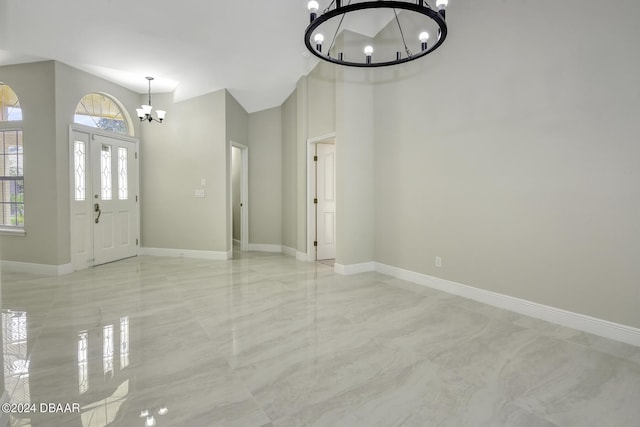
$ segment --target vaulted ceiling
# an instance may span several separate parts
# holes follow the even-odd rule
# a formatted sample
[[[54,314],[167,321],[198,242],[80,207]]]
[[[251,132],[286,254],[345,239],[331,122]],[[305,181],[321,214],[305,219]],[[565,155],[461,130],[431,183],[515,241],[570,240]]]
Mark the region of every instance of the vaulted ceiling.
[[[252,112],[280,105],[291,92],[300,76],[309,72],[317,62],[305,52],[303,33],[308,21],[307,0],[280,0],[267,2],[254,0],[232,1],[159,0],[149,1],[113,0],[0,0],[0,65],[54,59],[142,93],[147,91],[146,75],[155,77],[152,92],[174,92],[176,102],[226,87],[248,112]],[[320,3],[325,8],[329,1]]]

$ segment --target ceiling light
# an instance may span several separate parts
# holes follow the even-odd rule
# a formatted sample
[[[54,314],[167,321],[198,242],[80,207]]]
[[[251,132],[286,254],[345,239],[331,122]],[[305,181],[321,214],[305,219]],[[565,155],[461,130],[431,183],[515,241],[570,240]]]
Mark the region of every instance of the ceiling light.
[[[305,44],[308,50],[320,59],[340,65],[359,67],[376,67],[400,64],[420,58],[438,49],[446,39],[448,31],[445,16],[445,11],[449,0],[435,0],[435,9],[425,0],[408,1],[398,0],[349,0],[345,6],[341,0],[333,0],[322,13],[318,13],[319,7],[318,2],[313,0],[308,3],[310,22],[305,32]],[[335,43],[342,29],[348,29],[349,19],[344,19],[350,14],[354,15],[364,11],[375,11],[384,22],[395,22],[397,29],[393,34],[396,39],[392,42],[385,40],[377,48],[375,44],[365,46],[365,55],[338,49]],[[411,30],[416,21],[420,21],[422,28],[418,27],[413,34],[420,34],[414,41],[405,39],[405,31]],[[324,53],[321,45],[324,39],[323,34],[333,34],[331,43]],[[429,34],[424,27],[438,33],[437,41],[432,46],[428,45]],[[372,60],[374,47],[377,61]],[[409,45],[416,45],[413,52]],[[368,14],[362,13],[362,17],[366,18]]]
[[[166,115],[166,111],[162,110],[156,110],[157,118],[154,118],[151,114],[152,109],[151,100],[151,81],[155,79],[152,77],[145,77],[148,81],[148,105],[143,105],[139,108],[135,110],[141,122],[146,120],[150,122],[155,121],[162,123]]]
[[[424,31],[419,34],[418,39],[420,40],[421,44],[421,48],[422,50],[426,50],[428,49],[428,45],[429,33],[425,31]]]
[[[318,33],[317,33],[314,38],[314,40],[316,44],[316,49],[321,52],[322,48],[322,44],[324,40],[324,36],[322,34]]]
[[[369,64],[371,63],[371,59],[373,51],[373,47],[369,45],[366,45],[364,49],[364,53],[366,57],[366,63]]]
[[[310,13],[310,19],[312,22],[315,18],[316,19],[318,8],[319,10],[319,5],[317,1],[313,0],[308,2],[308,9]]]

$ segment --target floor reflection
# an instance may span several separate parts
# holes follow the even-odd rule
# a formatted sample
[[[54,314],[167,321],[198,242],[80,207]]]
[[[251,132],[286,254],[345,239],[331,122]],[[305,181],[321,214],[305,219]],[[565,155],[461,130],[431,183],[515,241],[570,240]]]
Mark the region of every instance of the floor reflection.
[[[35,369],[31,373],[28,355],[28,312],[22,311],[2,310],[2,346],[4,361],[4,387],[10,396],[9,402],[15,408],[31,407],[30,411],[42,412],[42,405],[51,403],[72,404],[80,404],[80,413],[75,416],[66,416],[67,422],[84,427],[104,427],[109,425],[115,420],[122,405],[129,396],[129,376],[124,370],[129,364],[129,316],[119,318],[119,329],[115,329],[113,324],[103,325],[101,335],[85,329],[77,332],[77,390],[75,394],[67,391],[63,397],[58,394],[40,395],[38,401],[32,400],[30,389],[52,379],[50,369]],[[12,426],[31,427],[48,425],[48,421],[40,417],[17,413],[12,415]],[[93,359],[89,357],[93,346],[99,346],[102,354],[102,365],[99,359]],[[63,376],[57,380],[68,383],[69,378]],[[47,348],[38,348],[38,352],[47,353]],[[114,348],[114,340],[120,343]],[[64,344],[60,342],[56,346]]]
[[[4,381],[5,389],[11,398],[10,403],[25,404],[31,403],[29,387],[29,364],[27,348],[27,313],[23,311],[2,310],[2,338],[4,361]]]
[[[472,425],[497,426],[526,425],[636,425],[640,415],[640,406],[628,403],[640,399],[640,349],[580,333],[374,273],[340,277],[329,264],[304,262],[277,254],[244,253],[235,260],[221,261],[151,257],[134,258],[61,277],[48,277],[24,274],[3,274],[1,292],[4,387],[12,403],[77,403],[79,412],[69,413],[12,414],[11,427],[185,427],[292,425]]]
[[[33,365],[29,356],[29,312],[6,309],[2,312],[2,337],[5,387],[9,396],[9,403],[20,412],[25,412],[19,408],[29,407],[29,413],[12,413],[12,427],[26,427],[49,426],[52,417],[62,417],[68,426],[104,427],[112,424],[117,418],[120,410],[130,394],[130,376],[126,369],[130,363],[130,316],[121,316],[116,323],[111,323],[98,327],[99,318],[92,319],[93,328],[75,331],[75,341],[64,339],[72,335],[56,329],[48,329],[57,340],[41,340],[33,354]],[[31,414],[42,411],[49,403],[66,404],[79,405],[79,413],[58,414],[58,408],[50,414]],[[60,371],[49,364],[40,365],[47,354],[65,355]],[[77,349],[75,360],[77,374],[70,377],[65,374],[68,358]],[[32,399],[31,392],[33,388],[45,391],[37,394],[37,399]],[[77,377],[75,392],[69,386],[72,377]],[[69,351],[61,346],[69,346]],[[102,357],[91,357],[98,354]]]

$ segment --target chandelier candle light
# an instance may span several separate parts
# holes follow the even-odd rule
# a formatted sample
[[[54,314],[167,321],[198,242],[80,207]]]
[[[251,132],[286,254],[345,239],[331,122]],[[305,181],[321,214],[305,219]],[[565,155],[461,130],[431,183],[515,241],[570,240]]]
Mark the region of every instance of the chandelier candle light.
[[[137,114],[141,122],[146,120],[150,122],[155,121],[162,123],[166,115],[166,111],[162,110],[156,110],[157,119],[151,115],[152,108],[151,101],[151,81],[155,79],[152,77],[145,77],[148,81],[148,104],[136,109]]]
[[[305,32],[305,44],[308,50],[320,59],[340,65],[358,67],[379,67],[400,64],[420,58],[436,50],[442,45],[448,34],[445,10],[448,4],[448,0],[435,0],[435,8],[432,8],[426,0],[407,1],[399,0],[348,0],[347,4],[340,0],[333,0],[323,12],[319,13],[320,6],[317,0],[310,0],[308,4],[310,22]],[[390,24],[394,21],[399,31],[395,30],[398,39],[391,43],[396,57],[382,58],[376,62],[374,55],[374,43],[363,46],[362,56],[350,53],[352,57],[348,58],[345,52],[334,52],[336,39],[341,29],[346,29],[343,24],[347,15],[354,15],[364,11],[374,11],[380,13],[380,17],[387,17]],[[430,45],[430,34],[426,30],[430,27],[438,32],[436,42]],[[405,40],[405,31],[409,31],[416,29],[414,42]],[[330,46],[323,51],[323,44],[326,35],[331,33],[332,40]],[[378,51],[389,51],[389,41],[385,40],[387,47]],[[415,45],[417,49],[414,53],[408,45]],[[333,19],[334,25],[328,24]],[[405,24],[400,24],[403,19]]]

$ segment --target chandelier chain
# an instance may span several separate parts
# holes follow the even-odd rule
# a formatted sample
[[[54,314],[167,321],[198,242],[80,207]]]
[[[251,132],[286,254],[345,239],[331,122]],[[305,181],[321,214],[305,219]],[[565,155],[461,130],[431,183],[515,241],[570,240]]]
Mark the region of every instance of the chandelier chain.
[[[408,57],[412,57],[412,54],[406,43],[405,37],[398,16],[396,9],[393,9],[395,15],[395,19],[398,25],[398,27],[400,31],[401,36],[405,51]]]
[[[327,55],[330,55],[331,51],[331,50],[334,46],[337,35],[342,25],[344,19],[346,15],[342,14],[339,24],[335,32],[331,43],[327,52]],[[349,0],[347,4],[347,5],[351,5],[351,0]],[[331,7],[331,4],[332,6],[334,2],[333,0],[329,7]],[[328,7],[327,10],[329,9]]]
[[[148,105],[151,105],[151,90],[150,85],[151,87],[151,80],[153,79],[147,78],[148,82]]]
[[[322,13],[323,13],[323,14],[330,10],[330,8],[334,5],[335,1],[336,0],[332,0],[328,7],[327,8],[326,7]]]

